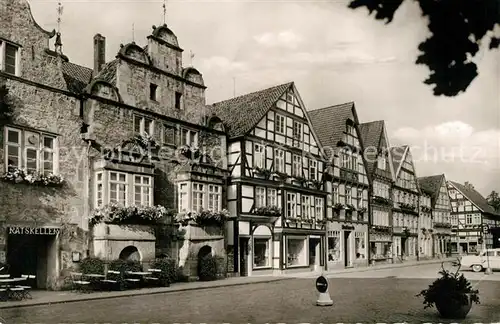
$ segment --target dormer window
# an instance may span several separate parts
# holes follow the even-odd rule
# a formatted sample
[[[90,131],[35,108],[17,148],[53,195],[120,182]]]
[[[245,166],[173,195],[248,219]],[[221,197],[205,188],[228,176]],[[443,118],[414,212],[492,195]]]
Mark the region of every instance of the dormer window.
[[[150,100],[157,101],[157,90],[158,86],[155,84],[151,83],[150,86]]]
[[[0,70],[6,73],[14,75],[19,75],[18,62],[19,47],[13,44],[0,40]]]

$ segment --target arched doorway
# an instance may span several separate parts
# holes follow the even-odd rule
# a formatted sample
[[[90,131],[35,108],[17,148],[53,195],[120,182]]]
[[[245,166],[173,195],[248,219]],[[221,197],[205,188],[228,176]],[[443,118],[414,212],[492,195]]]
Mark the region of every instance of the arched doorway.
[[[138,250],[135,246],[129,246],[125,248],[120,252],[119,259],[127,261],[136,261],[140,262],[141,256],[140,258],[140,254]]]
[[[212,254],[212,249],[210,246],[206,245],[199,249],[197,260],[197,274],[200,275],[200,267],[202,263],[201,260],[205,257]]]

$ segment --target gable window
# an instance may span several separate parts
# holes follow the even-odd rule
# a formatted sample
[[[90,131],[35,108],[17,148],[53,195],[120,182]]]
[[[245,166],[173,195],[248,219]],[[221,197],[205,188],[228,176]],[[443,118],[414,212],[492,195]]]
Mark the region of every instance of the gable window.
[[[117,203],[123,206],[128,206],[129,204],[127,198],[128,191],[127,174],[119,172],[110,172],[109,175],[110,176],[109,183],[109,202],[112,203],[112,202]]]
[[[317,180],[318,178],[317,162],[318,161],[310,159],[312,160],[309,160],[309,174],[310,180]]]
[[[275,131],[280,134],[285,134],[285,117],[281,115],[277,114],[276,113],[275,122]]]
[[[351,188],[346,188],[345,191],[345,201],[346,205],[352,205],[352,195]]]
[[[219,212],[221,207],[221,197],[220,186],[216,185],[208,185],[208,207],[207,209],[215,212]]]
[[[0,41],[0,70],[6,73],[14,75],[19,75],[18,66],[18,60],[19,50],[18,46],[12,44],[4,41]]]
[[[163,128],[163,135],[162,137],[163,141],[163,145],[175,145],[175,128],[174,126],[165,124]]]
[[[182,183],[180,184],[179,185],[179,195],[178,193],[179,199],[179,212],[186,212],[189,208],[188,189],[188,184],[186,183]]]
[[[351,125],[346,125],[346,133],[351,135],[355,136],[356,134],[354,127]]]
[[[158,86],[155,84],[151,83],[150,86],[150,100],[156,101],[157,99],[157,90]]]
[[[267,206],[275,206],[277,207],[278,205],[277,200],[278,202],[277,195],[277,190],[272,188],[268,188],[267,191],[268,192],[267,199]]]
[[[265,164],[265,148],[264,146],[260,144],[254,143],[254,167],[259,168],[264,168]]]
[[[265,207],[266,205],[266,189],[263,187],[256,187],[255,194],[255,206],[256,208]]]
[[[6,172],[11,168],[25,168],[28,173],[38,172],[44,174],[56,173],[56,137],[51,135],[45,134],[41,132],[28,131],[9,127],[5,127],[5,148]]]
[[[175,92],[175,108],[178,109],[182,109],[181,102],[182,104],[182,93],[179,92]]]
[[[274,163],[275,171],[278,172],[284,173],[285,171],[285,154],[283,150],[279,149],[275,149],[275,161]]]
[[[134,195],[135,205],[146,206],[152,206],[152,200],[150,178],[149,176],[140,176],[136,175],[134,182]]]
[[[299,147],[302,140],[302,123],[300,122],[294,121],[293,124],[293,146],[298,147]]]
[[[134,117],[134,132],[138,134],[143,134],[154,135],[154,124],[153,119],[147,117],[136,115]]]
[[[298,155],[294,155],[293,157],[292,172],[292,176],[297,177],[302,177],[302,158]]]
[[[289,218],[293,218],[297,217],[297,214],[296,209],[297,209],[296,194],[294,193],[287,193],[287,217]]]
[[[182,129],[181,132],[181,145],[186,145],[192,147],[197,147],[198,145],[198,132],[192,130],[186,129]]]
[[[193,211],[199,212],[204,208],[205,196],[204,189],[205,191],[204,184],[193,183],[193,186],[192,193],[193,191],[192,200]]]
[[[316,219],[320,220],[323,219],[324,210],[323,206],[324,202],[323,198],[320,198],[316,197],[315,200],[315,205],[316,213],[315,211],[316,217]]]

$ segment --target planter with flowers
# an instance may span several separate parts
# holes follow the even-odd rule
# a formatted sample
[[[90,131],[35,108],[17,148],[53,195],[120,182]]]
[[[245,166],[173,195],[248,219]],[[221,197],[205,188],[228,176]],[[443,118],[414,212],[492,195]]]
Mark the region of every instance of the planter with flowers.
[[[258,167],[254,167],[253,169],[253,173],[256,175],[264,177],[266,179],[268,179],[272,173],[272,171],[265,168]]]
[[[187,145],[185,145],[180,148],[179,153],[185,157],[186,158],[192,160],[200,158],[202,154],[201,153],[200,149],[196,147]]]
[[[201,226],[211,226],[222,227],[230,216],[229,210],[224,209],[216,212],[209,210],[203,210],[199,212],[189,212],[183,215],[178,216],[177,220],[182,226],[186,226],[193,222]]]
[[[160,146],[153,137],[146,133],[142,133],[144,134],[137,134],[129,141],[139,146],[144,149],[158,149]]]
[[[33,173],[29,173],[24,169],[9,167],[9,171],[0,177],[4,181],[14,183],[21,183],[33,185],[52,187],[60,187],[64,184],[64,180],[62,176],[56,175],[51,173],[47,174],[42,174],[34,172]]]
[[[479,291],[473,288],[470,282],[465,278],[463,274],[459,274],[460,266],[460,260],[457,260],[458,269],[454,273],[444,269],[443,264],[441,265],[442,269],[439,273],[441,277],[435,280],[428,288],[421,291],[416,297],[424,297],[424,308],[430,308],[435,306],[442,317],[448,319],[464,319],[471,310],[473,302],[479,305]]]
[[[280,208],[276,206],[266,206],[262,207],[259,207],[254,209],[253,214],[257,215],[268,216],[281,216],[282,213]]]
[[[91,215],[89,223],[92,226],[100,223],[126,225],[155,225],[160,223],[169,216],[173,216],[174,212],[169,210],[162,206],[131,206],[125,207],[116,203],[111,203],[102,207],[94,209]]]

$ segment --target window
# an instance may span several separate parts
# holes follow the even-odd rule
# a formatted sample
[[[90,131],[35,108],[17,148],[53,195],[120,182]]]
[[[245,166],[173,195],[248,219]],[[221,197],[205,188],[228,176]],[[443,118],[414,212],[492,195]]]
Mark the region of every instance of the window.
[[[297,211],[296,213],[297,208],[296,195],[295,193],[288,193],[287,196],[287,217],[289,218],[293,218],[297,217]]]
[[[165,124],[163,128],[163,144],[166,145],[175,145],[175,127],[171,125],[167,125]]]
[[[331,262],[337,262],[341,260],[340,255],[341,250],[340,249],[340,231],[328,231],[328,261]]]
[[[181,105],[182,93],[178,92],[175,92],[175,108],[178,109],[182,109]]]
[[[334,185],[332,187],[332,194],[333,204],[339,203],[339,195],[338,186]]]
[[[56,143],[55,137],[41,133],[6,127],[4,136],[5,140],[5,149],[6,169],[13,168],[25,168],[28,173],[38,172],[43,174],[56,173],[55,161]]]
[[[346,133],[352,135],[356,135],[354,127],[351,125],[346,125]]]
[[[186,145],[192,147],[197,147],[198,145],[198,132],[192,130],[186,129],[182,129],[181,132],[181,145]]]
[[[474,214],[473,219],[473,223],[476,224],[481,224],[481,215],[479,214]]]
[[[324,214],[324,210],[323,205],[324,207],[324,202],[323,198],[320,198],[316,197],[315,199],[316,219],[320,220],[323,219]]]
[[[377,163],[377,167],[382,170],[385,170],[386,168],[386,160],[384,156],[380,156],[378,159]]]
[[[151,189],[152,187],[150,183],[150,176],[137,176],[136,174],[134,182],[134,199],[135,205],[144,206],[152,206],[152,200]]]
[[[365,233],[363,232],[355,232],[355,244],[356,258],[359,259],[365,259],[366,257],[365,238]]]
[[[189,209],[188,190],[188,184],[186,183],[183,183],[179,184],[179,212],[185,212]]]
[[[254,167],[259,168],[264,168],[265,166],[265,148],[264,146],[260,144],[254,143]]]
[[[468,214],[466,216],[466,224],[472,224],[472,215]]]
[[[275,131],[280,134],[285,134],[285,117],[281,115],[277,114],[276,113],[275,124]]]
[[[204,197],[205,199],[204,192],[204,184],[201,184],[193,183],[193,187],[192,191],[193,195],[192,202],[192,207],[193,211],[200,212],[204,207]]]
[[[276,189],[268,188],[267,191],[268,191],[267,200],[267,206],[278,206],[277,191]]]
[[[278,172],[284,173],[285,171],[285,157],[284,159],[285,154],[283,150],[279,149],[275,149],[275,171]]]
[[[301,216],[306,219],[311,218],[310,211],[310,197],[305,195],[302,195],[302,205],[301,203],[302,211]]]
[[[363,208],[363,193],[362,191],[358,189],[357,196],[357,205],[358,209]]]
[[[110,179],[109,180],[109,203],[113,202],[119,204],[123,206],[129,206],[127,198],[128,191],[127,174],[118,172],[109,172]]]
[[[309,160],[309,174],[310,180],[316,180],[318,179],[318,175],[317,162],[316,160]]]
[[[216,185],[208,185],[208,205],[207,209],[216,212],[220,211],[221,207],[221,197],[220,186]]]
[[[103,205],[103,173],[101,172],[97,173],[96,174],[96,207],[99,207]]]
[[[266,189],[263,187],[256,187],[255,200],[255,207],[257,208],[266,206]]]
[[[156,93],[157,91],[157,87],[159,87],[155,84],[151,83],[150,86],[150,100],[156,101],[157,99]]]
[[[269,255],[270,249],[270,239],[268,238],[254,238],[253,242],[254,254],[254,268],[269,267],[270,265],[270,259]]]
[[[0,70],[6,73],[14,75],[19,75],[18,68],[18,58],[19,48],[11,43],[0,41]]]
[[[346,188],[345,191],[345,201],[346,205],[351,205],[352,203],[352,197],[351,188]]]
[[[305,240],[301,238],[290,238],[290,236],[287,240],[287,266],[303,266],[307,265],[307,251],[305,247]]]
[[[300,142],[302,141],[302,124],[301,122],[293,121],[293,146],[298,147],[300,146]]]
[[[135,115],[134,118],[134,132],[138,133],[139,134],[143,134],[145,133],[149,135],[154,135],[154,124],[152,119],[150,118],[145,117],[137,115]]]
[[[301,157],[297,155],[293,155],[292,175],[292,176],[301,177],[302,175],[302,161]]]

